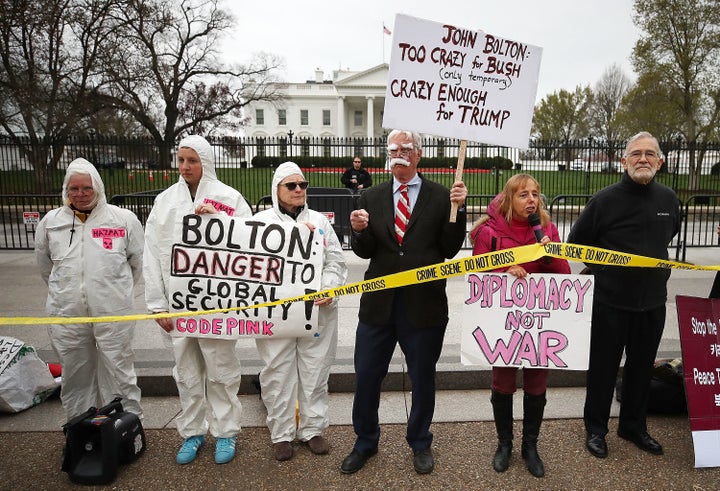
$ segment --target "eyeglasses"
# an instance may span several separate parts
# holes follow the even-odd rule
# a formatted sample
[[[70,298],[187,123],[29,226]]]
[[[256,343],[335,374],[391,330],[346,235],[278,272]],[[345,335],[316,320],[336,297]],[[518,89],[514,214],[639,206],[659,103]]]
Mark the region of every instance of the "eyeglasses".
[[[414,150],[414,149],[407,148],[397,149],[392,149],[388,148],[388,152],[391,156],[395,156],[400,155],[404,157],[408,157]]]
[[[91,187],[88,186],[84,187],[80,187],[82,188],[75,187],[71,187],[67,188],[68,195],[88,194],[89,194],[93,193],[94,189]]]
[[[644,155],[647,160],[656,160],[660,157],[658,155],[655,151],[649,150],[651,151],[643,151],[637,150],[629,153],[628,157],[634,160],[640,159]]]
[[[289,191],[293,191],[299,186],[301,190],[305,190],[309,185],[309,181],[297,181],[299,182],[294,182],[282,183],[282,185],[286,187]]]

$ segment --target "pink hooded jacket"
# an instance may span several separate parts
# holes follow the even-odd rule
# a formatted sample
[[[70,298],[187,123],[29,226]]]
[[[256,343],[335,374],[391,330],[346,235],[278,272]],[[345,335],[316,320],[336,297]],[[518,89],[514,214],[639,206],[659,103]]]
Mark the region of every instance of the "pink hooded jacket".
[[[510,224],[498,211],[499,203],[502,195],[497,195],[487,208],[487,219],[479,226],[473,229],[470,235],[473,242],[473,254],[476,255],[498,250],[506,249],[538,243],[532,229],[526,221],[512,220]],[[522,265],[528,273],[559,273],[570,274],[571,271],[567,260],[552,258],[548,261],[541,259]],[[554,223],[550,222],[543,229],[544,234],[551,238],[551,242],[560,242],[559,233]],[[496,271],[503,272],[509,268],[498,268]]]

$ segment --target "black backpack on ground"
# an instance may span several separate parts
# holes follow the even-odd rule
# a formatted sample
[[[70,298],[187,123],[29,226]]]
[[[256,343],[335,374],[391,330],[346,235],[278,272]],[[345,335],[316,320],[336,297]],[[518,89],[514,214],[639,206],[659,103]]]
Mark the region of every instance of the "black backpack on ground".
[[[80,484],[94,485],[111,483],[116,477],[119,465],[132,463],[143,453],[146,447],[145,433],[140,420],[136,414],[124,411],[121,402],[121,398],[117,398],[110,403],[99,409],[92,407],[82,414],[74,418],[63,426],[66,439],[62,471],[67,472],[71,481]]]
[[[672,360],[656,360],[652,373],[647,411],[648,414],[679,414],[687,412],[687,404],[684,386],[683,369],[682,360],[678,359]],[[616,400],[621,403],[622,377],[616,382]]]

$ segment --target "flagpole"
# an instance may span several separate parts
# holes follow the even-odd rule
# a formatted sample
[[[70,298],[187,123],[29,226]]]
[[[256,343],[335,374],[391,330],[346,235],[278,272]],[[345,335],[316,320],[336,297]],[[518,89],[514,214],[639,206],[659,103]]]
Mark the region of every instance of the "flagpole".
[[[385,53],[384,44],[385,34],[385,30],[384,21],[382,24],[383,29],[381,31],[382,54],[382,62],[384,65],[385,61]]]

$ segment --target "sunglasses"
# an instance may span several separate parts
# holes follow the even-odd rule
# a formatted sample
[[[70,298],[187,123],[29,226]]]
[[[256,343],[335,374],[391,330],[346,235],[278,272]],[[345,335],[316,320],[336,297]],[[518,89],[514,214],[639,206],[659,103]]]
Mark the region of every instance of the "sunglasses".
[[[293,191],[299,186],[301,190],[305,190],[308,187],[309,183],[308,181],[299,181],[297,182],[293,182],[283,183],[282,185],[286,187],[289,191]]]

